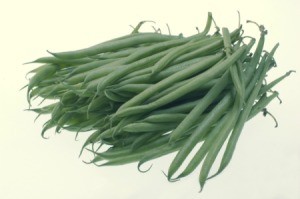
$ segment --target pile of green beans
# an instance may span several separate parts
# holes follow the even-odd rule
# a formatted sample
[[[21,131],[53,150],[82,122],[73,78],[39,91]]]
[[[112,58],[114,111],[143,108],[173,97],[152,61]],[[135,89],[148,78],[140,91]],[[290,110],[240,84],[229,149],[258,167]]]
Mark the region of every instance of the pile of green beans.
[[[83,49],[73,51],[56,53],[50,52],[51,56],[37,59],[31,63],[42,64],[28,73],[32,73],[27,86],[27,99],[30,105],[30,110],[42,115],[48,114],[51,118],[43,125],[42,136],[46,138],[45,133],[48,129],[55,128],[55,132],[59,133],[63,130],[71,131],[77,135],[84,132],[90,133],[80,152],[84,150],[93,154],[94,158],[89,162],[99,166],[117,165],[138,162],[138,169],[142,172],[149,171],[139,168],[146,162],[176,151],[176,155],[171,163],[166,175],[169,181],[173,181],[184,177],[193,172],[201,163],[199,178],[199,182],[202,189],[207,180],[221,173],[228,165],[233,155],[238,140],[245,123],[260,112],[267,114],[266,107],[274,98],[278,97],[278,92],[272,90],[275,85],[291,74],[292,70],[269,83],[265,79],[268,73],[276,64],[274,57],[278,44],[269,52],[263,50],[267,31],[259,24],[260,36],[254,50],[256,39],[248,36],[243,36],[244,31],[241,25],[231,32],[226,28],[218,29],[213,34],[209,34],[213,20],[212,14],[208,13],[206,25],[203,31],[188,37],[181,35],[166,35],[159,32],[139,32],[139,28],[146,21],[141,22],[130,34]],[[210,170],[222,147],[226,148],[218,169],[212,176]],[[35,99],[40,99],[48,101],[48,105],[32,108],[30,103]],[[185,160],[195,148],[200,147],[189,161]]]

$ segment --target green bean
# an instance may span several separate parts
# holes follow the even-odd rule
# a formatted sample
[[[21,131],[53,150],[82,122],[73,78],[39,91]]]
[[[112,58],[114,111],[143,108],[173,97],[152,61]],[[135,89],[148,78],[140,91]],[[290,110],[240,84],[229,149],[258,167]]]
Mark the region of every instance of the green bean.
[[[137,94],[150,87],[151,86],[153,85],[151,84],[128,84],[124,85],[120,85],[122,86],[116,85],[110,86],[106,88],[106,90],[110,90],[116,92],[121,92],[125,91],[126,92],[135,93]]]
[[[27,76],[31,73],[36,73],[42,70],[44,70],[44,68],[48,68],[48,65],[50,64],[44,64],[32,70],[27,73],[26,73],[25,77],[27,78]]]
[[[84,92],[83,94],[82,92],[82,95],[95,96],[97,90],[97,86],[99,83],[100,82],[104,80],[106,78],[104,77],[100,77],[100,78],[93,80],[87,83],[83,84],[82,88],[85,89]]]
[[[103,139],[101,140],[101,144],[110,145],[116,147],[122,147],[127,146],[132,144],[132,142],[136,139],[132,136],[127,136],[123,137],[122,136],[114,138],[109,138]]]
[[[50,86],[54,84],[58,84],[58,83],[63,81],[63,77],[59,76],[61,77],[55,77],[56,75],[55,73],[51,78],[42,80],[42,81],[38,83],[38,87],[43,87]]]
[[[93,97],[92,99],[88,105],[88,111],[99,110],[99,109],[103,108],[108,105],[108,101],[107,101],[105,96],[103,95],[99,95],[101,96]]]
[[[122,110],[121,106],[116,113],[116,116],[122,117],[139,113],[153,110],[179,98],[180,97],[192,91],[197,89],[198,85],[200,85],[206,82],[211,79],[213,79],[217,76],[223,72],[235,62],[239,59],[240,55],[244,52],[245,48],[245,46],[240,48],[235,52],[234,51],[233,55],[221,62],[210,68],[204,72],[200,74],[192,81],[179,88],[175,91],[165,96],[154,102],[144,105],[132,107],[127,108]]]
[[[209,132],[208,137],[201,146],[200,148],[193,157],[188,164],[184,170],[180,173],[176,179],[178,179],[186,176],[193,172],[198,166],[205,157],[208,152],[210,147],[214,145],[215,139],[222,130],[225,125],[227,124],[230,119],[230,114],[226,114],[218,121],[216,126]]]
[[[126,64],[130,63],[154,54],[168,49],[175,48],[188,42],[189,40],[184,38],[180,38],[180,39],[173,40],[162,42],[157,43],[149,46],[146,46],[128,56]]]
[[[161,71],[173,60],[179,56],[186,53],[198,48],[203,48],[211,44],[211,42],[215,40],[215,38],[211,38],[207,39],[202,39],[199,41],[195,42],[191,42],[191,41],[185,44],[178,47],[177,47],[167,54],[154,65],[152,71],[152,75],[158,74]]]
[[[58,133],[59,133],[61,128],[63,128],[64,125],[67,124],[68,121],[73,117],[73,113],[66,113],[64,114],[57,120],[55,132]]]
[[[213,146],[215,146],[210,148],[208,154],[207,154],[203,163],[199,177],[199,182],[202,190],[206,181],[210,170],[221,148],[226,140],[226,139],[231,131],[233,126],[235,125],[239,115],[242,106],[242,102],[239,98],[241,97],[237,96],[235,102],[234,106],[229,116],[231,120],[228,121],[223,127],[221,131],[221,133],[215,141],[213,145]]]
[[[221,38],[213,42],[209,45],[203,47],[181,56],[175,59],[171,64],[175,64],[180,63],[187,60],[191,60],[190,59],[211,54],[217,50],[222,48],[223,46],[223,42],[222,38]],[[239,27],[239,28],[232,32],[231,34],[232,42],[235,42],[241,30],[241,27]]]
[[[155,158],[160,157],[159,152],[158,153],[150,154],[144,157],[139,161],[138,168],[140,170],[141,165],[150,160]],[[171,147],[175,147],[176,150],[172,151],[173,152],[179,150],[180,150],[180,149],[185,143],[188,138],[187,137],[186,135],[185,137],[184,137],[179,141],[172,145],[168,145]],[[186,134],[189,135],[194,133],[194,129],[193,128],[188,130]],[[199,142],[203,140],[201,138]],[[168,136],[169,135],[165,136],[167,138]],[[156,154],[158,155],[155,155]]]
[[[194,67],[194,65],[197,65],[195,64],[205,60],[206,59],[210,56],[205,56],[197,58],[196,58],[183,62],[182,62],[178,64],[173,65],[169,67],[152,77],[154,80],[155,81],[159,81],[168,77],[175,73],[186,69],[190,67]]]
[[[89,71],[93,69],[97,68],[110,63],[116,61],[115,59],[105,59],[107,60],[102,60],[90,62],[85,64],[79,65],[70,72],[69,76],[71,76],[85,72]]]
[[[250,113],[249,114],[248,120],[252,119],[255,116],[265,108],[274,98],[278,97],[279,93],[275,91],[276,92],[274,92],[269,96],[264,95],[264,96],[260,98],[258,102],[256,102],[254,106],[252,108]]]
[[[155,94],[148,98],[144,103],[145,104],[152,102],[158,99],[175,90],[179,88],[188,82],[192,80],[190,79],[186,79],[188,80],[184,80],[176,83],[162,91]]]
[[[97,118],[89,119],[87,121],[87,118],[85,114],[84,117],[80,117],[78,114],[78,117],[74,118],[67,122],[67,126],[64,126],[63,129],[78,132],[87,132],[93,130],[97,130],[93,128],[97,125],[101,119],[102,121],[104,117],[105,116],[102,116],[98,115]]]
[[[132,33],[83,49],[55,53],[49,52],[53,56],[39,58],[30,63],[42,63],[35,69],[31,70],[32,76],[27,87],[27,99],[29,103],[37,99],[50,104],[28,109],[37,113],[38,117],[43,114],[49,114],[50,119],[44,123],[41,134],[44,139],[47,131],[53,128],[56,134],[65,130],[74,132],[76,137],[85,132],[91,132],[81,148],[80,156],[85,149],[95,156],[88,163],[98,166],[110,166],[138,162],[138,171],[145,172],[151,169],[142,170],[141,166],[147,162],[173,152],[177,152],[168,169],[167,177],[170,182],[190,175],[200,164],[199,183],[202,190],[207,181],[220,173],[229,165],[242,130],[246,122],[262,111],[264,115],[270,114],[265,107],[279,94],[271,89],[294,71],[290,71],[269,83],[264,79],[269,70],[276,66],[274,56],[278,43],[269,53],[263,50],[266,32],[263,26],[258,25],[261,34],[257,46],[252,50],[256,40],[249,36],[243,36],[244,32],[241,25],[231,32],[226,28],[222,28],[222,35],[210,12],[208,16],[203,32],[187,37],[180,36],[162,34],[157,30],[153,33],[139,33],[139,29],[145,21],[140,22],[134,29]],[[223,146],[225,150],[215,173],[209,174]],[[213,22],[217,30],[214,34],[209,34]],[[193,148],[197,153],[192,156]],[[180,168],[183,168],[182,172],[177,173]],[[251,39],[245,42],[246,37]]]
[[[79,83],[83,83],[87,75],[87,72],[82,72],[84,73],[81,73],[74,75],[70,77],[68,77],[63,81],[66,83],[70,85],[78,84]]]
[[[119,135],[124,134],[123,127],[138,120],[141,116],[142,115],[138,115],[130,117],[129,117],[121,119],[122,120],[117,120],[118,124],[117,125],[110,128],[106,130],[102,133],[99,135],[99,139],[101,139],[113,137]],[[115,118],[112,118],[110,122],[114,122]]]
[[[198,104],[201,99],[197,99],[199,100],[195,100],[190,102],[183,103],[175,106],[169,107],[163,109],[159,109],[152,112],[154,114],[158,114],[165,113],[165,112],[173,114],[176,113],[188,113]]]
[[[41,108],[30,108],[26,110],[37,112],[35,113],[42,114],[49,114],[53,111],[54,107],[59,103],[57,101],[56,103],[50,104]]]
[[[111,148],[104,152],[100,153],[96,153],[96,155],[97,155],[93,161],[91,162],[97,162],[97,156],[102,158],[100,159],[111,159],[116,158],[118,157],[132,154],[132,146],[124,146],[126,147],[116,148]],[[144,153],[152,149],[163,145],[167,143],[168,137],[169,136],[161,136],[160,138],[144,145],[137,149],[135,152],[140,152]]]
[[[287,72],[283,75],[273,81],[266,85],[263,85],[260,91],[259,90],[259,95],[261,95],[268,91],[269,90],[280,82],[287,77],[293,72],[296,72],[292,70],[291,70]]]
[[[98,93],[103,90],[108,86],[110,85],[122,77],[128,74],[145,65],[150,65],[157,61],[159,59],[170,50],[166,50],[161,52],[160,52],[148,57],[142,59],[127,65],[122,66],[120,69],[120,70],[115,71],[112,73],[106,76],[105,80],[98,85],[97,89]]]
[[[169,113],[188,113],[198,104],[201,99],[199,99],[197,100],[185,102],[181,104],[170,107],[164,108],[160,110],[156,110],[152,113],[160,113],[164,111],[165,111]],[[213,87],[214,83],[215,84],[217,79],[213,80],[212,80],[202,85],[200,85],[196,91],[207,90]],[[151,102],[163,96],[163,95],[169,93],[164,91],[150,98],[147,102]],[[170,90],[174,90],[178,88],[177,85],[182,86],[180,81],[180,84],[178,83],[170,88],[166,89],[166,91],[170,89]],[[186,81],[183,82],[186,83]],[[162,93],[164,94],[161,94]]]
[[[59,119],[66,111],[61,103],[60,103],[56,105],[53,110],[51,114],[51,120],[54,121],[58,121]]]
[[[229,69],[231,78],[236,90],[238,95],[241,99],[242,100],[244,100],[245,96],[245,87],[244,82],[242,79],[242,73],[239,71],[237,63],[235,64]],[[231,54],[231,42],[229,30],[226,28],[222,28],[224,44],[224,46],[227,57]]]
[[[125,68],[129,66],[134,67],[136,67],[142,65],[145,67],[148,65],[151,65],[151,59],[154,58],[153,62],[154,60],[160,57],[150,56],[152,57],[147,57],[147,55],[151,55],[155,53],[160,55],[161,56],[165,53],[161,54],[157,53],[159,52],[154,52],[158,49],[161,51],[170,45],[170,43],[169,43],[165,45],[160,44],[159,46],[154,46],[156,47],[151,46],[151,48],[144,47],[141,51],[136,51],[138,52],[134,53],[127,57],[111,63],[107,65],[105,65],[105,67],[110,66],[108,67],[124,65],[124,64],[126,65],[121,67],[124,68]],[[94,79],[98,77],[102,73],[97,71],[101,69],[96,69],[92,71],[85,81],[86,82]],[[172,45],[174,45],[173,42]],[[150,63],[147,62],[149,61]]]
[[[265,40],[265,34],[263,33],[261,33],[261,35],[255,51],[253,57],[250,62],[248,66],[247,68],[246,66],[245,74],[254,74],[255,68],[256,70],[256,66],[259,62],[260,58],[263,48]],[[251,80],[252,76],[251,75],[247,76],[245,81],[247,85],[250,80]]]
[[[91,62],[95,60],[88,58],[71,59],[73,60],[60,59],[56,57],[41,57],[29,63],[41,63],[52,64],[56,64],[62,66],[74,66],[82,64],[90,63]]]
[[[84,49],[74,51],[55,53],[50,53],[56,57],[63,59],[76,59],[91,56],[105,52],[107,52],[119,50],[125,48],[131,47],[139,44],[153,42],[160,42],[179,38],[176,36],[171,36],[152,33],[147,33],[149,34],[143,33],[145,34],[139,34],[133,35],[127,38],[118,40],[110,41],[98,44]]]
[[[249,82],[247,86],[246,95],[246,99],[251,93],[253,87],[254,89],[256,82],[257,84],[257,81],[259,77],[258,75],[253,75],[251,81],[249,78]],[[255,74],[260,74],[263,70],[265,66],[266,62],[266,60],[268,56],[266,53],[262,58],[262,59],[259,64],[257,70],[256,68]],[[246,74],[246,78],[252,75],[250,74]]]
[[[150,81],[149,79],[149,74],[151,71],[151,66],[152,68],[151,64],[149,67],[146,67],[140,70],[135,71],[126,75],[118,81],[118,84],[122,83],[122,84],[126,85],[128,83],[135,83],[136,81],[135,79],[139,79],[144,78],[142,79],[148,78],[148,79],[145,80],[145,82]],[[139,81],[139,80],[137,81],[138,83]]]
[[[220,146],[224,143],[230,132],[232,127],[236,121],[240,111],[241,105],[241,101],[236,99],[232,110],[231,110],[225,115],[224,115],[214,128],[211,131],[208,135],[207,138],[199,149],[189,163],[185,169],[177,178],[181,178],[186,176],[193,172],[200,163],[204,158],[205,156],[205,164],[202,166],[204,173],[201,170],[201,181],[205,178],[206,181],[205,174],[210,169],[211,165],[209,165],[213,158],[212,156],[214,156],[212,151],[218,152],[220,150]],[[209,152],[207,156],[205,155]]]
[[[56,123],[52,120],[51,119],[47,121],[44,125],[42,130],[41,135],[44,139],[49,139],[46,137],[45,136],[46,131],[54,127],[55,127]]]
[[[265,75],[268,70],[272,60],[272,58],[279,44],[276,44],[275,46],[270,53],[266,61],[266,63],[263,70],[259,75],[259,77],[257,83],[252,91],[242,112],[232,132],[226,147],[221,163],[217,172],[214,176],[222,172],[226,167],[229,163],[231,159],[236,146],[236,144],[240,135],[240,134],[245,122],[247,119],[250,113],[253,103],[257,96],[262,84],[263,80],[265,77]]]
[[[131,33],[131,34],[135,34],[140,33],[138,32],[141,27],[144,23],[149,22],[156,23],[153,21],[140,21],[138,24]]]
[[[72,104],[71,105],[75,103],[78,99],[78,95],[77,95],[71,91],[67,91],[67,92],[63,94],[60,100],[63,105],[68,105]]]
[[[202,167],[201,173],[199,179],[200,184],[203,189],[203,187],[204,185],[208,175],[208,173],[212,164],[213,164],[214,160],[216,157],[224,142],[227,137],[227,136],[220,140],[219,138],[219,143],[217,140],[216,143],[217,143],[213,149],[212,148],[213,152],[210,151]],[[226,159],[226,155],[227,155],[228,158],[228,154],[225,154],[224,153],[223,159],[221,159],[226,161],[222,162],[220,167],[219,168],[218,172],[214,175],[208,178],[209,179],[217,175],[225,168],[229,161],[230,160]],[[231,154],[230,153],[232,152],[228,152],[230,149],[230,145],[228,145],[227,148],[227,153]],[[257,74],[261,74],[261,70],[259,70],[258,69]],[[247,88],[247,90],[251,90],[252,87],[251,86]],[[249,103],[246,105],[250,106]],[[237,125],[240,124],[242,123],[237,123]],[[240,120],[237,122],[241,122]],[[228,133],[230,132],[229,130]],[[254,79],[256,79],[255,77]],[[252,104],[251,105],[252,107]],[[234,144],[234,141],[233,142]]]
[[[247,44],[247,50],[246,50],[244,55],[242,55],[242,61],[248,62],[246,61],[250,61],[253,59],[249,59],[249,55],[248,54],[254,45],[256,41],[256,39],[255,38],[251,38],[250,42]]]
[[[106,76],[111,73],[115,71],[115,70],[119,70],[123,68],[123,66],[121,65],[115,65],[116,63],[120,63],[118,62],[123,60],[119,60],[119,61],[112,62],[102,66],[103,67],[99,67],[86,72],[85,74],[84,72],[84,77],[83,81],[85,84],[99,78]],[[77,75],[83,75],[81,74],[83,73],[79,74]]]
[[[136,53],[138,54],[132,54],[132,58],[133,57],[136,59],[141,57],[142,56],[148,55],[152,54],[158,50],[166,50],[160,53],[162,53],[164,53],[159,56],[164,56],[164,55],[172,50],[173,49],[169,49],[167,50],[165,49],[171,46],[181,44],[189,40],[184,39],[180,39],[182,40],[178,40],[166,42],[160,43],[160,44],[155,46],[151,46],[147,48],[144,49],[146,50],[139,52]],[[130,67],[130,71],[128,71],[129,69],[124,71],[122,71],[122,75],[126,75],[130,72],[134,72],[132,71],[137,67],[136,65]],[[116,79],[121,77],[122,76],[117,74],[119,73],[116,73],[117,77],[110,77],[110,79],[106,81],[109,81],[110,84],[112,80],[112,79]],[[102,90],[107,85],[100,85],[99,91],[100,90]],[[151,62],[150,59],[148,62],[152,63]],[[159,53],[155,53],[158,54],[160,54]],[[140,64],[138,63],[137,63],[138,65]],[[138,60],[141,61],[143,60]],[[143,62],[142,64],[144,65]]]
[[[186,114],[178,113],[173,114],[166,111],[166,113],[158,114],[154,114],[147,117],[141,120],[142,122],[157,123],[165,123],[172,122],[176,123],[183,120],[186,116]]]
[[[112,166],[126,164],[138,161],[143,158],[145,157],[148,161],[149,158],[146,156],[156,157],[160,157],[164,155],[168,154],[175,151],[180,147],[183,142],[183,141],[180,142],[173,146],[168,145],[168,144],[156,147],[157,148],[153,148],[145,153],[146,152],[139,152],[130,154],[130,155],[118,157],[107,161],[107,162],[101,164],[100,166]]]
[[[30,99],[35,96],[37,96],[41,97],[45,99],[57,99],[61,96],[58,95],[64,94],[62,93],[66,90],[66,86],[63,84],[55,84],[51,85],[43,87],[38,87],[30,92],[30,96],[29,97]]]
[[[225,72],[223,76],[221,78],[209,91],[200,101],[185,118],[172,133],[170,139],[170,143],[176,141],[181,137],[183,132],[191,126],[195,124],[198,119],[198,118],[205,110],[223,90],[227,85],[229,82],[229,73]]]
[[[112,67],[114,68],[117,67],[122,67],[122,68],[127,64],[131,62],[129,61],[132,61],[131,57],[127,57],[127,58],[117,60],[113,62],[106,64],[103,66],[99,68],[95,68],[95,69],[89,71],[84,81],[86,83],[103,76],[102,72],[103,68],[107,68],[108,69]],[[145,62],[144,64],[146,64]]]
[[[146,171],[142,171],[140,168],[142,164],[153,159],[158,158],[171,153],[176,151],[181,147],[184,142],[184,140],[181,140],[181,141],[172,146],[167,145],[166,147],[160,150],[160,149],[157,150],[152,152],[145,155],[141,158],[140,159],[138,165],[138,170],[141,172],[147,172],[151,167],[147,170]]]
[[[81,156],[83,152],[84,149],[90,144],[94,143],[94,141],[98,138],[100,131],[95,131],[97,132],[92,133],[86,140],[83,145],[80,151],[79,156]]]
[[[121,58],[126,57],[135,52],[138,50],[140,50],[144,48],[144,46],[141,47],[129,48],[114,52],[106,53],[92,56],[93,59],[99,59],[105,61],[103,60],[112,59],[117,59]]]
[[[128,97],[123,96],[118,92],[116,92],[113,90],[106,89],[104,92],[105,96],[109,99],[114,102],[126,102],[128,99]]]
[[[197,38],[205,36],[209,31],[211,27],[211,24],[213,20],[212,13],[210,12],[208,12],[208,15],[205,28],[204,29],[202,32],[192,36],[188,37],[190,39],[197,39]]]
[[[171,164],[168,171],[168,179],[171,179],[174,174],[182,164],[185,159],[195,146],[201,140],[205,134],[209,130],[210,126],[220,119],[226,110],[230,107],[232,99],[232,95],[228,94],[218,103],[210,113],[208,113],[206,117],[201,121],[199,125],[193,133],[193,135],[192,133],[176,155]]]
[[[152,82],[151,77],[149,74],[145,74],[141,75],[131,78],[123,80],[121,78],[119,82],[118,80],[118,84],[113,84],[113,86],[121,85],[132,84],[139,84],[148,83]],[[147,69],[151,67],[152,66],[145,68]],[[134,71],[137,72],[142,70],[136,70],[138,71]],[[133,73],[128,73],[131,74]]]
[[[240,113],[242,107],[244,96],[244,94],[238,93],[237,85],[234,85],[236,89],[235,88],[236,93],[235,102],[233,108],[228,115],[228,119],[224,119],[225,123],[220,122],[219,127],[217,124],[216,129],[218,130],[212,132],[212,137],[216,132],[221,131],[219,136],[214,139],[213,147],[208,150],[208,145],[205,145],[206,143],[200,148],[196,154],[194,159],[191,160],[190,165],[186,169],[181,176],[183,176],[189,173],[195,169],[195,165],[199,164],[202,159],[203,159],[205,154],[208,153],[206,156],[200,172],[199,181],[202,190],[206,181],[210,170],[221,148],[236,122]],[[224,38],[224,46],[227,47],[227,57],[231,56],[230,55],[229,48],[231,43],[227,40],[228,38],[228,30],[223,28]],[[236,81],[233,77],[237,75],[234,71],[230,71],[232,78],[233,82]],[[240,83],[238,80],[236,83]],[[235,67],[237,66],[232,66]]]
[[[137,137],[131,145],[131,148],[132,152],[136,150],[144,145],[148,143],[150,143],[150,141],[154,141],[152,140],[158,138],[165,132],[149,132],[142,134],[143,135],[137,134],[138,135]]]
[[[57,66],[52,64],[47,64],[49,65],[44,65],[40,70],[35,73],[35,74],[30,80],[28,85],[27,96],[28,103],[30,104],[30,92],[34,86],[35,87],[38,84],[45,79],[50,77],[56,72],[57,68]]]
[[[157,131],[167,131],[171,130],[177,126],[177,124],[173,122],[167,123],[157,123],[139,122],[135,122],[137,123],[132,123],[127,125],[122,128],[123,131],[134,133],[146,132]]]
[[[154,76],[151,75],[151,67],[136,71],[127,75],[119,81],[122,82],[124,84],[131,83],[129,82],[134,82],[134,79],[138,79],[142,78],[147,80],[145,81],[158,81],[167,77],[177,72],[193,65],[194,64],[206,58],[204,57],[198,57],[200,58],[196,58],[177,64],[173,65],[167,68],[156,75]]]
[[[222,54],[218,54],[216,55],[207,57],[207,59],[205,59],[200,62],[194,64],[190,67],[184,70],[178,72],[161,81],[157,83],[153,86],[148,89],[145,90],[121,106],[119,110],[118,111],[124,110],[125,108],[132,107],[132,106],[140,104],[148,98],[154,94],[162,90],[175,83],[190,77],[193,75],[210,67],[219,61],[223,56]]]
[[[123,84],[124,85],[134,83],[156,83],[176,73],[177,72],[184,70],[190,67],[192,67],[197,63],[203,61],[208,57],[206,56],[202,57],[193,59],[171,66],[164,70],[154,76],[150,73],[152,68],[151,66],[147,68],[140,70],[134,72],[129,74],[128,76],[131,77],[129,76],[135,75],[135,76],[131,78],[127,78],[124,80],[121,79],[119,84]],[[140,71],[142,72],[140,73],[145,73],[147,74],[139,74]]]

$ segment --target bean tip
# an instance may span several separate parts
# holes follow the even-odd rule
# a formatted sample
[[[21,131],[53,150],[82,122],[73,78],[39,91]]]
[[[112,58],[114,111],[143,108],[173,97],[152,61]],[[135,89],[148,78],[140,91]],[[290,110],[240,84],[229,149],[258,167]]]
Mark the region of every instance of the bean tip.
[[[31,62],[26,62],[21,65],[23,65],[32,64],[30,63],[35,63],[35,61],[29,61]]]
[[[82,129],[79,129],[76,133],[74,140],[76,141],[80,141],[78,139],[79,131]]]
[[[203,189],[200,185],[200,191],[199,189],[198,193],[201,193]]]
[[[287,72],[286,75],[288,76],[292,73],[296,73],[296,70],[291,70]]]
[[[48,50],[45,51],[50,54],[55,57],[56,57],[56,53],[54,53]]]
[[[43,139],[49,139],[49,137],[45,137],[45,135],[41,134],[43,135],[41,135]]]
[[[27,87],[28,87],[28,84],[19,89],[19,91],[21,91]]]
[[[140,163],[139,163],[137,168],[139,172],[144,173],[148,172],[152,167],[154,165],[152,164],[148,167],[150,168],[148,168],[144,170],[141,169],[141,165],[144,163],[142,162]]]
[[[82,160],[83,163],[88,164],[92,164],[94,162],[92,160],[88,161]]]

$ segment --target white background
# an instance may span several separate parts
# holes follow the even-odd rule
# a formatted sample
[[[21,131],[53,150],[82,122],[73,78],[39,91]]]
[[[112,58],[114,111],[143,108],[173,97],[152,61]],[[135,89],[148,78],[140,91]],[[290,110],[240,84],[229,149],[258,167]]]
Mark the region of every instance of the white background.
[[[92,1],[88,0],[82,1],[36,1],[32,0],[22,1],[0,1],[0,55],[1,65],[0,78],[1,104],[0,115],[1,128],[0,137],[0,199],[95,199],[99,198],[114,199],[142,198],[149,199],[182,198],[193,199],[197,198],[214,199],[221,198],[240,199],[300,199],[300,154],[299,73],[299,34],[300,4],[298,0],[273,1],[254,0],[250,1],[203,1],[199,0],[169,1]],[[100,168],[82,163],[82,158],[78,158],[79,150],[86,136],[80,136],[76,143],[73,134],[66,132],[55,136],[53,131],[47,133],[51,139],[45,140],[39,136],[45,117],[34,123],[35,114],[23,110],[28,107],[25,96],[25,91],[18,91],[26,83],[25,74],[37,65],[22,65],[22,63],[47,55],[46,50],[58,51],[80,49],[131,32],[129,25],[135,25],[142,20],[153,20],[167,34],[166,23],[171,27],[172,34],[196,34],[195,27],[203,28],[206,20],[207,12],[211,11],[218,25],[234,29],[238,24],[237,9],[240,13],[243,25],[248,18],[266,26],[269,32],[266,43],[266,51],[270,49],[276,42],[280,42],[280,47],[276,55],[278,67],[271,72],[268,78],[273,79],[291,69],[298,71],[276,87],[284,103],[280,105],[276,99],[268,108],[279,120],[279,127],[274,129],[274,123],[270,117],[257,116],[245,126],[232,161],[227,169],[219,176],[208,182],[202,193],[198,193],[198,171],[176,183],[169,183],[160,170],[166,171],[173,155],[153,161],[154,165],[151,171],[143,175],[137,171],[135,164],[109,168]],[[245,24],[246,34],[257,37],[259,33],[254,25]],[[152,24],[147,24],[143,30],[149,29]]]

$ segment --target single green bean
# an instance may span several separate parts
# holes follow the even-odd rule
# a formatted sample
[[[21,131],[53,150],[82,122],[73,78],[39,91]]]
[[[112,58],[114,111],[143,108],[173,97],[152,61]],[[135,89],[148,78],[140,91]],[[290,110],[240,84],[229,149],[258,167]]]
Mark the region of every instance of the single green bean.
[[[157,114],[149,115],[149,116],[141,120],[141,122],[158,123],[165,123],[172,122],[176,123],[183,120],[186,116],[186,114],[178,113],[171,113],[165,112],[167,113]]]
[[[178,39],[178,37],[176,36],[172,36],[153,33],[146,33],[142,34],[134,34],[127,38],[117,40],[109,41],[92,46],[84,49],[66,52],[52,53],[51,54],[58,58],[65,59],[75,59],[96,55],[105,52],[109,52],[119,50],[121,49],[130,47],[144,43],[155,42],[160,42],[174,39]]]
[[[122,128],[122,130],[127,132],[136,133],[158,131],[169,131],[177,127],[177,123],[172,122],[168,123],[157,123],[139,122],[135,122],[137,123],[133,123],[129,124]]]

